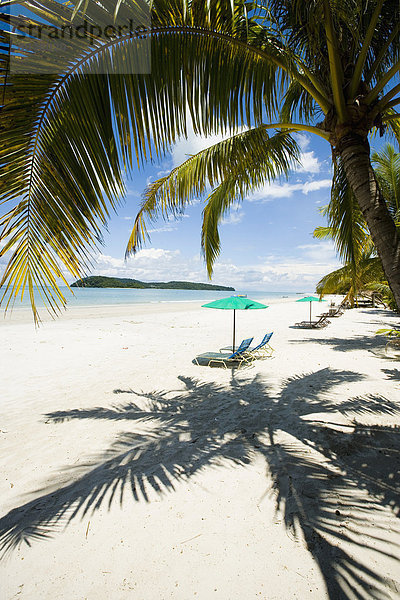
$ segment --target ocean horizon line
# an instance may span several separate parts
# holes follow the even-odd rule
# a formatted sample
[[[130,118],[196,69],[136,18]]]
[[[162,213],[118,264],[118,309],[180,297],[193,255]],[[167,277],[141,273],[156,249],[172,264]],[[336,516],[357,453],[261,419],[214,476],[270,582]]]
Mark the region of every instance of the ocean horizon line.
[[[182,289],[142,288],[75,288],[71,290],[66,286],[60,286],[67,300],[65,309],[83,307],[114,306],[146,304],[197,302],[214,298],[222,298],[228,295],[245,295],[250,298],[254,299],[274,300],[295,297],[309,292],[297,292],[290,291],[244,290],[240,289],[231,292],[226,290],[190,290]],[[25,292],[23,300],[18,299],[8,308],[11,310],[30,309],[30,300],[29,293]],[[39,288],[34,288],[38,292],[35,299],[38,308],[46,309],[42,299],[39,294]],[[4,306],[0,306],[0,311],[5,311],[6,302],[4,300]]]

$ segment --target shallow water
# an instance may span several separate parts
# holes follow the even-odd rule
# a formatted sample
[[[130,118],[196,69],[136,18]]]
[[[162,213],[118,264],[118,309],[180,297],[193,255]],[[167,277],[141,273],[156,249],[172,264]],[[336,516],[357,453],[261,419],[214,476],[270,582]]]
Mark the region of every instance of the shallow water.
[[[209,301],[233,295],[243,294],[254,300],[265,300],[271,302],[276,302],[283,298],[296,299],[304,295],[303,293],[258,291],[244,291],[240,290],[232,292],[227,291],[151,289],[96,288],[73,288],[73,294],[66,287],[62,287],[63,294],[67,300],[67,307],[111,306],[120,305],[180,302],[190,302]],[[25,294],[24,298],[15,302],[13,310],[30,307],[29,294]],[[44,306],[37,292],[36,301],[38,307]]]

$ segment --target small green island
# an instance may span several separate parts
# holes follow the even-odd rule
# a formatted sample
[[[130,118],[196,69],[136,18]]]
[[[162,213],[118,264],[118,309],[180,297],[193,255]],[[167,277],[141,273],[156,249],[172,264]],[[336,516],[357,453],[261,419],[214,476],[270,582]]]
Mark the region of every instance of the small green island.
[[[171,289],[194,290],[227,291],[236,291],[233,287],[201,283],[188,282],[184,281],[154,282],[143,282],[135,279],[100,276],[89,276],[78,280],[71,285],[71,287],[100,288],[123,288],[146,289]]]

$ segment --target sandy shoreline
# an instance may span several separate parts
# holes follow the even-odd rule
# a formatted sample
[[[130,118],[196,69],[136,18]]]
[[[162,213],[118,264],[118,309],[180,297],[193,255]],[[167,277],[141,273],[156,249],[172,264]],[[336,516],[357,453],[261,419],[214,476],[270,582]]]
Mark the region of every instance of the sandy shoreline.
[[[399,320],[392,313],[378,309],[351,310],[322,331],[291,329],[294,322],[307,318],[308,306],[286,298],[263,311],[243,311],[237,314],[237,341],[252,334],[257,342],[266,331],[275,331],[270,343],[277,350],[272,360],[259,361],[249,370],[235,371],[194,366],[195,355],[230,344],[232,317],[227,311],[204,310],[196,302],[70,309],[60,320],[47,322],[36,332],[29,317],[21,314],[1,322],[0,481],[0,535],[9,552],[0,563],[0,599],[86,599],[234,599],[355,598],[357,589],[363,598],[400,598],[399,526],[399,478],[400,374],[398,361],[381,357],[384,339],[373,332]]]

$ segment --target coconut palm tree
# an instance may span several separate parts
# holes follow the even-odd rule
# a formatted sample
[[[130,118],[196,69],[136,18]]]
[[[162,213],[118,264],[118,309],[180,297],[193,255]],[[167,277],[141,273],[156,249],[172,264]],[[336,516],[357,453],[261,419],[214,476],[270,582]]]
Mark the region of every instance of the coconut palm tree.
[[[362,292],[367,290],[384,291],[382,288],[378,289],[380,282],[383,282],[383,272],[379,258],[373,256],[373,247],[363,251],[355,267],[352,263],[347,263],[342,267],[328,274],[321,279],[316,286],[316,290],[320,295],[329,294],[345,294],[345,300],[349,302],[351,306],[354,306],[356,297]]]
[[[173,0],[154,0],[150,6],[137,0],[106,0],[101,3],[80,0],[73,6],[47,0],[22,3],[37,17],[3,16],[10,26],[0,33],[7,52],[0,55],[3,68],[3,104],[0,123],[3,174],[0,199],[11,202],[2,221],[3,254],[12,253],[1,283],[10,299],[28,285],[34,310],[34,284],[38,284],[52,309],[65,302],[56,282],[66,269],[75,276],[90,264],[89,248],[101,240],[101,228],[124,189],[123,172],[130,172],[143,161],[166,152],[178,137],[186,134],[188,122],[203,136],[218,131],[231,137],[190,159],[147,189],[126,252],[134,252],[146,238],[146,220],[181,212],[194,194],[212,189],[205,202],[202,241],[209,273],[219,250],[218,223],[231,205],[244,198],[249,191],[279,175],[287,173],[298,152],[290,133],[304,131],[316,134],[331,145],[334,161],[339,161],[369,229],[393,294],[400,305],[400,238],[372,168],[368,138],[371,133],[388,131],[398,138],[400,45],[399,7],[398,0],[267,0],[260,5],[246,0]],[[72,19],[83,16],[90,32],[83,48],[74,35],[65,41],[64,31]],[[55,52],[51,44],[43,45],[43,21],[50,25],[52,38],[61,39],[63,52]],[[124,25],[132,16],[143,26],[128,30]],[[137,62],[146,62],[151,41],[151,58],[138,74]],[[101,36],[112,22],[114,29],[112,38]]]
[[[386,281],[364,218],[360,210],[353,193],[347,182],[344,172],[339,162],[335,167],[330,204],[321,208],[321,212],[327,219],[328,223],[327,227],[318,227],[313,231],[316,238],[333,240],[338,254],[344,263],[343,267],[323,277],[316,286],[319,294],[338,293],[344,293],[353,306],[356,295],[363,290],[374,290],[382,294],[392,308],[396,308],[396,303]],[[380,152],[374,152],[372,156],[373,168],[389,210],[398,227],[398,221],[400,193],[400,157],[391,144],[387,144]]]

